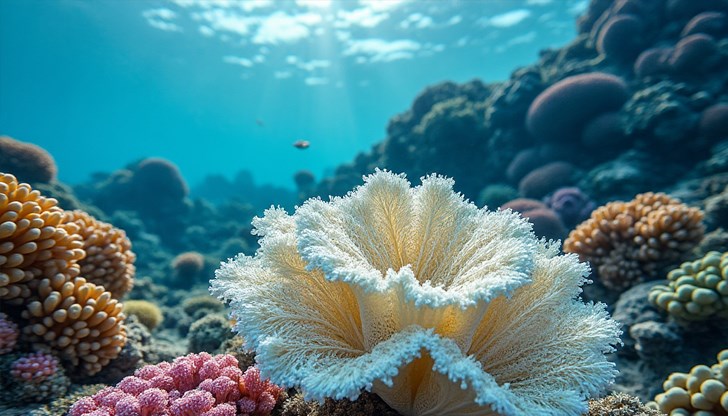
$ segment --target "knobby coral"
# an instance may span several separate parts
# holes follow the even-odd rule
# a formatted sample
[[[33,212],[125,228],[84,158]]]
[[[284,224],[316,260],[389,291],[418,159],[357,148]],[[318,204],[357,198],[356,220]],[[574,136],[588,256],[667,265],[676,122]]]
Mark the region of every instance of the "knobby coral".
[[[305,202],[291,217],[281,209],[269,209],[263,218],[254,219],[255,233],[262,237],[256,257],[241,255],[221,266],[212,282],[212,293],[231,303],[237,330],[258,355],[261,371],[277,384],[301,386],[307,398],[356,398],[362,390],[372,390],[398,412],[408,415],[526,415],[581,415],[586,409],[586,398],[602,389],[614,377],[614,366],[603,357],[619,339],[619,331],[602,304],[586,304],[577,298],[589,269],[573,255],[558,256],[558,248],[536,239],[527,222],[511,211],[491,212],[479,209],[451,190],[454,181],[434,175],[423,178],[422,185],[412,189],[405,176],[379,171],[365,178],[365,184],[344,197],[325,202],[317,198]]]
[[[728,252],[722,253],[713,251],[706,254],[703,258],[690,262],[685,262],[678,268],[668,273],[668,285],[656,285],[649,291],[649,300],[652,304],[678,318],[692,321],[699,320],[705,320],[713,316],[728,318]]]
[[[611,202],[595,210],[589,219],[578,226],[564,242],[564,252],[578,253],[582,260],[587,260],[596,266],[598,275],[604,285],[612,289],[619,290],[627,288],[647,277],[655,277],[661,268],[681,260],[682,256],[700,241],[704,233],[703,214],[699,209],[690,207],[662,193],[644,193],[636,196],[631,202]]]
[[[703,415],[707,416],[714,415],[719,416],[728,414],[728,392],[726,388],[728,384],[728,348],[718,353],[718,363],[710,367],[706,365],[697,365],[690,370],[689,374],[677,372],[670,375],[663,385],[665,392],[657,395],[654,402],[649,402],[647,406],[667,413],[671,415]]]
[[[100,286],[88,282],[81,277],[57,286],[49,279],[43,279],[38,288],[40,300],[29,303],[22,315],[29,323],[22,331],[41,347],[50,347],[58,351],[61,357],[91,376],[100,371],[102,367],[118,356],[126,341],[126,331],[123,324],[125,316],[122,312],[122,305]]]
[[[63,211],[58,207],[55,199],[43,197],[27,184],[18,182],[13,175],[0,173],[0,300],[21,304],[32,296],[32,290],[45,276],[57,282],[62,282],[77,276],[81,270],[77,262],[84,257],[83,243],[76,224],[63,223]]]
[[[112,293],[113,297],[119,299],[132,289],[135,272],[134,262],[137,257],[131,249],[131,242],[124,231],[110,224],[98,220],[83,211],[77,210],[64,212],[64,223],[75,223],[79,228],[78,232],[83,238],[83,248],[86,253],[86,257],[79,261],[81,275],[90,282],[103,286],[108,291]]]

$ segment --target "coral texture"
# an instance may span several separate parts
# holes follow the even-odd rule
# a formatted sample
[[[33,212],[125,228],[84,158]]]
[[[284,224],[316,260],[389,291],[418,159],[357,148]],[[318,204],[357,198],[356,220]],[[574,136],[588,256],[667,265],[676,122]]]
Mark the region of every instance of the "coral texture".
[[[18,380],[35,383],[38,384],[55,374],[59,368],[59,361],[52,355],[40,352],[29,354],[18,359],[11,364],[11,375]]]
[[[703,258],[690,262],[686,262],[668,274],[669,285],[657,285],[649,292],[649,299],[652,304],[676,317],[687,320],[705,320],[713,316],[728,318],[728,252],[722,253],[713,251],[706,254]]]
[[[585,194],[577,187],[565,187],[557,190],[546,199],[547,206],[557,213],[565,225],[570,228],[588,218],[592,211],[596,208],[596,204]]]
[[[704,227],[702,223],[703,213],[663,194],[646,193],[637,195],[631,202],[611,202],[595,210],[589,219],[572,231],[564,243],[564,252],[578,253],[581,259],[590,261],[597,269],[597,273],[603,284],[612,289],[619,290],[627,288],[647,277],[655,277],[661,268],[678,261],[699,242],[703,235]]]
[[[69,410],[69,416],[136,415],[210,416],[268,416],[278,400],[281,388],[260,379],[258,368],[250,367],[244,374],[238,367],[238,361],[231,355],[222,355],[212,356],[206,353],[188,355],[175,359],[173,363],[163,362],[156,365],[144,367],[136,371],[134,376],[126,377],[114,387],[105,388],[92,396],[80,399]]]
[[[649,407],[665,412],[671,415],[711,415],[720,416],[728,414],[728,392],[726,388],[728,384],[728,348],[718,353],[718,363],[710,367],[706,365],[698,365],[692,368],[688,374],[678,372],[671,374],[663,384],[665,392],[657,395],[654,402],[647,403]]]
[[[640,402],[639,398],[622,393],[614,393],[601,399],[589,401],[589,412],[586,416],[659,416],[662,414],[657,410],[648,408]]]
[[[57,286],[49,279],[42,280],[38,288],[40,300],[29,303],[22,316],[30,322],[23,330],[39,347],[50,347],[58,351],[62,359],[69,361],[71,365],[80,367],[81,371],[91,375],[96,373],[111,360],[117,357],[126,341],[126,334],[123,322],[125,317],[122,311],[122,305],[100,286],[88,282],[81,277]]]
[[[19,332],[17,324],[10,320],[6,314],[0,312],[0,354],[4,354],[12,351],[16,344],[18,338]]]
[[[7,136],[0,136],[0,172],[5,172],[13,174],[22,181],[27,182],[34,182],[47,183],[56,180],[57,170],[55,162],[51,155],[45,150],[33,144],[19,141]]]
[[[380,171],[364,178],[365,184],[344,197],[325,202],[316,198],[305,202],[291,217],[281,209],[269,209],[263,218],[254,219],[255,233],[262,237],[256,257],[240,256],[222,265],[212,283],[212,293],[231,303],[236,329],[256,353],[262,372],[280,385],[301,386],[308,399],[355,399],[364,390],[372,390],[394,409],[405,415],[527,415],[580,415],[587,409],[586,398],[602,390],[614,375],[614,367],[603,357],[619,339],[619,331],[602,304],[586,304],[577,298],[589,269],[572,255],[558,256],[558,248],[535,239],[529,224],[513,212],[480,210],[452,191],[453,181],[435,175],[423,178],[422,185],[412,189],[404,176]]]
[[[78,275],[81,269],[77,262],[85,256],[80,235],[76,234],[78,227],[74,224],[64,224],[63,219],[63,211],[56,206],[56,200],[42,196],[27,184],[18,182],[14,176],[9,174],[0,174],[0,300],[16,304],[22,303],[33,295],[32,290],[43,277],[51,278],[55,283],[61,283]]]
[[[113,297],[119,299],[131,290],[135,273],[134,263],[136,256],[131,249],[131,242],[124,231],[108,223],[103,222],[80,210],[66,211],[64,215],[64,222],[77,224],[79,228],[78,233],[82,236],[84,244],[83,248],[86,253],[86,257],[79,261],[81,275],[90,282],[102,286],[108,291],[112,293]]]
[[[189,331],[188,337],[189,352],[217,352],[223,343],[234,336],[231,323],[224,316],[217,314],[207,314],[191,324]]]

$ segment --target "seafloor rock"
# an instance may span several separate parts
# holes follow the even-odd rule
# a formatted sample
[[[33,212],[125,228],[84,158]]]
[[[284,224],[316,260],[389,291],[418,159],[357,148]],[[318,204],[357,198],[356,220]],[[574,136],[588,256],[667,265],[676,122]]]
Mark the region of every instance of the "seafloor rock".
[[[695,322],[686,325],[675,322],[649,304],[647,294],[653,285],[665,283],[658,281],[637,285],[622,294],[615,307],[613,318],[622,324],[624,346],[612,358],[616,363],[620,373],[617,377],[614,390],[628,393],[639,397],[644,401],[648,401],[661,391],[662,381],[672,372],[688,369],[695,365],[710,361],[715,354],[724,346],[724,340],[728,339],[728,322],[715,321]]]

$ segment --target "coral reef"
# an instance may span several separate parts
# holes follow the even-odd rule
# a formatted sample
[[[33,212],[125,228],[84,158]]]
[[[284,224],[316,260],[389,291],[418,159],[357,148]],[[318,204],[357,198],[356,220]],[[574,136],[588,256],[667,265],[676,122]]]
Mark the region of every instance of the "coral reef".
[[[691,321],[696,320],[705,320],[715,316],[728,318],[728,252],[720,253],[714,251],[706,254],[703,258],[690,262],[685,262],[678,268],[668,273],[669,285],[658,285],[652,288],[649,294],[649,300],[654,305],[677,318]]]
[[[649,407],[674,415],[691,414],[722,415],[728,413],[728,392],[726,388],[728,384],[728,350],[723,350],[717,354],[718,363],[710,367],[706,365],[699,365],[692,368],[689,373],[672,373],[663,384],[665,392],[657,395],[654,402],[647,403]]]
[[[0,136],[0,172],[12,174],[20,181],[34,183],[49,183],[55,181],[57,174],[57,168],[53,157],[45,150],[33,144],[19,141],[7,136]]]
[[[76,210],[64,212],[64,223],[75,223],[78,227],[78,233],[83,239],[83,249],[86,253],[85,257],[78,262],[80,269],[80,274],[89,282],[102,286],[111,293],[114,298],[120,299],[132,289],[136,269],[134,265],[137,256],[131,249],[131,242],[126,236],[124,231],[110,224],[98,220],[83,211]]]
[[[689,207],[663,194],[646,193],[637,195],[631,202],[612,202],[595,210],[589,219],[572,231],[564,243],[564,252],[578,253],[581,259],[590,261],[596,268],[598,276],[604,285],[615,290],[624,289],[647,278],[655,278],[662,268],[677,262],[699,242],[703,235],[702,213],[699,209]]]
[[[370,390],[402,414],[466,414],[489,411],[507,414],[580,415],[587,409],[585,398],[602,390],[615,374],[603,355],[619,342],[619,331],[601,304],[586,304],[577,298],[589,269],[574,256],[559,256],[557,247],[540,242],[534,237],[527,222],[514,213],[481,211],[452,191],[453,181],[437,176],[424,177],[422,185],[412,189],[403,176],[381,171],[365,178],[365,184],[343,198],[306,201],[292,217],[279,209],[271,209],[254,223],[262,247],[254,258],[242,256],[223,264],[212,283],[212,292],[230,303],[236,323],[235,329],[256,352],[261,368],[274,382],[290,386],[300,385],[307,398],[355,399],[364,390]]]
[[[150,330],[153,330],[161,324],[164,319],[161,309],[154,303],[143,300],[126,300],[123,305],[123,311],[128,316],[134,315],[144,325]]]
[[[282,389],[266,381],[261,381],[258,368],[252,367],[243,373],[238,366],[237,360],[229,355],[212,356],[205,353],[177,357],[172,363],[165,362],[152,366],[146,366],[136,371],[134,376],[126,377],[114,387],[108,387],[89,397],[80,398],[69,410],[69,416],[84,416],[106,414],[161,414],[213,416],[218,415],[235,415],[264,416],[270,414]]]

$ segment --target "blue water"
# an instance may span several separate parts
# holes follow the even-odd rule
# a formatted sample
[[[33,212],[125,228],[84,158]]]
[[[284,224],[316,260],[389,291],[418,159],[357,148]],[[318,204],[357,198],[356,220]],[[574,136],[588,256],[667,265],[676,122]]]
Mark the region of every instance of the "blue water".
[[[212,172],[230,176],[243,169],[253,172],[256,182],[293,187],[293,173],[308,168],[319,177],[385,138],[388,118],[409,108],[413,99],[428,85],[447,80],[463,82],[477,77],[487,82],[506,79],[514,68],[535,62],[539,49],[565,44],[575,36],[574,17],[587,6],[584,0],[342,1],[233,1],[1,0],[0,5],[0,133],[41,145],[56,157],[60,180],[73,184],[87,180],[92,172],[116,170],[135,160],[150,156],[164,157],[176,163],[191,186]],[[312,146],[304,151],[291,146],[298,139],[309,140]]]

